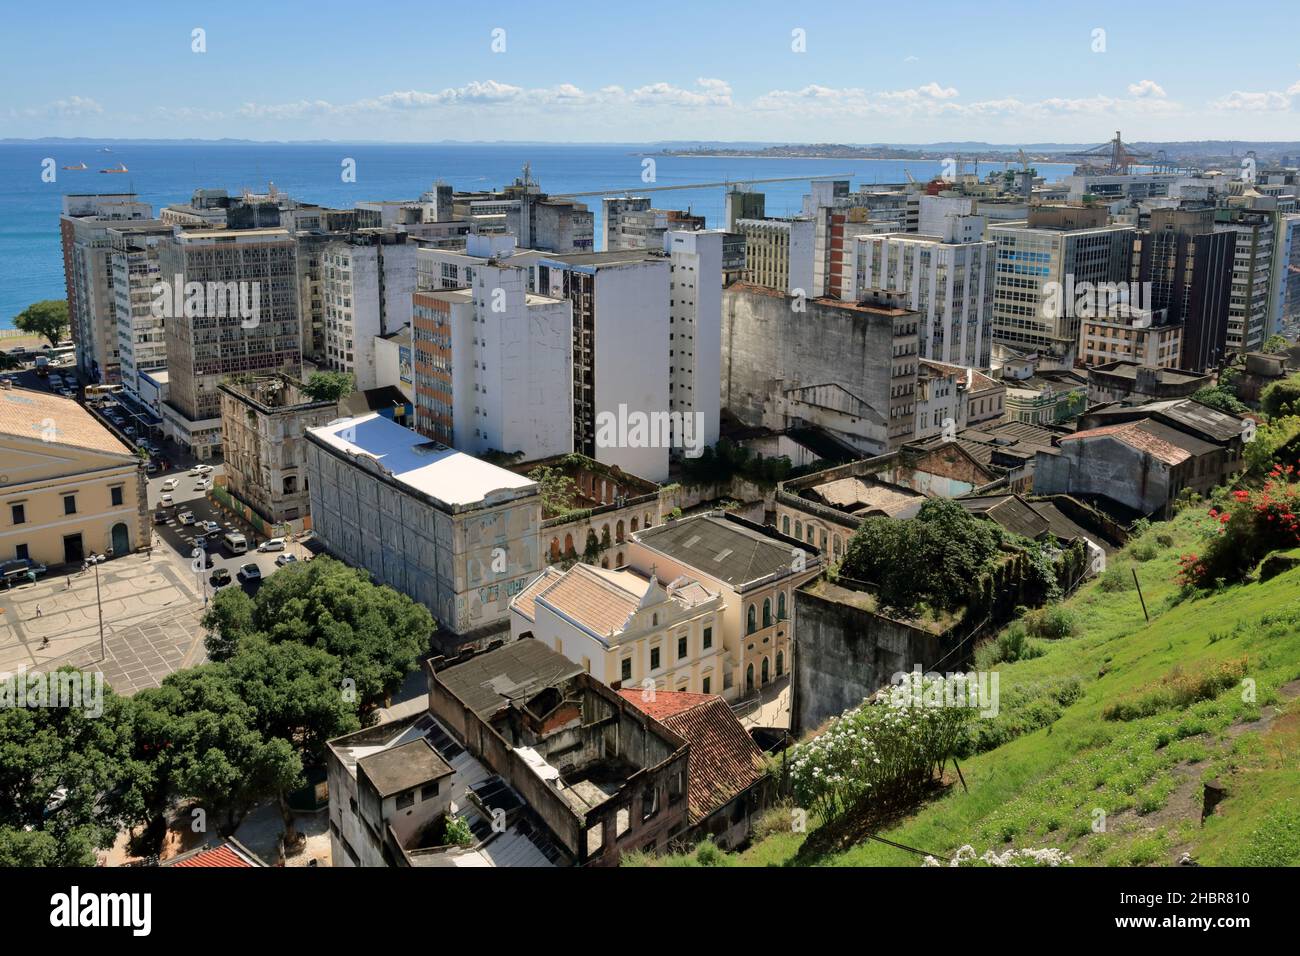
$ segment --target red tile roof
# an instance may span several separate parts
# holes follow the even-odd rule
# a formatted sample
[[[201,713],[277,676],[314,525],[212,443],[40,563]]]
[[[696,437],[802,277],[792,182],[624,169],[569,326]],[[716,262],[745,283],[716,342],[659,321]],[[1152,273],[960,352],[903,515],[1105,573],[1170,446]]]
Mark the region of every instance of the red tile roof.
[[[179,859],[170,865],[178,867],[220,867],[253,868],[259,866],[228,843],[199,852],[194,855]]]
[[[624,689],[619,692],[629,701],[688,741],[688,814],[691,824],[697,824],[763,777],[764,771],[762,753],[721,696],[658,691],[653,701],[642,701],[642,690]]]
[[[1098,437],[1112,437],[1167,464],[1176,465],[1192,457],[1188,451],[1153,434],[1151,429],[1143,427],[1152,424],[1150,418],[1118,425],[1105,426],[1078,432],[1061,440],[1062,445],[1067,441]]]

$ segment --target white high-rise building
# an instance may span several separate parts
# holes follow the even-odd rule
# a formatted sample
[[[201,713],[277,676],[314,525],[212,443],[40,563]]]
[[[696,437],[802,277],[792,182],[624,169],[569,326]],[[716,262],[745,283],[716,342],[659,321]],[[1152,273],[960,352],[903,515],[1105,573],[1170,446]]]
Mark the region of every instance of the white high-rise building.
[[[139,382],[138,373],[167,369],[165,318],[154,313],[155,287],[161,278],[158,257],[158,244],[172,234],[172,226],[157,220],[149,220],[126,229],[109,229],[112,245],[111,261],[113,298],[115,306],[121,383],[127,391],[138,397]]]
[[[360,229],[347,238],[328,243],[322,253],[322,292],[324,300],[324,345],[323,364],[333,370],[354,375],[356,389],[361,391],[373,388],[378,384],[373,343],[376,336],[387,335],[409,325],[411,320],[411,297],[416,289],[416,247],[399,228]]]
[[[692,415],[700,427],[699,435],[691,436],[704,445],[715,445],[719,437],[721,400],[720,396],[722,283],[723,230],[671,231],[664,234],[664,250],[670,261],[669,370],[670,410],[683,416]]]

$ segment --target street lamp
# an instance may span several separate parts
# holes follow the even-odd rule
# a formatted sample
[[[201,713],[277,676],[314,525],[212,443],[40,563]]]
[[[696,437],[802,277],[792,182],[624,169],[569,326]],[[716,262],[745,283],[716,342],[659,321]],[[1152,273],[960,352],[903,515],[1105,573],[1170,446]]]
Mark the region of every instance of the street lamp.
[[[102,663],[106,658],[105,634],[103,621],[102,602],[100,586],[99,568],[100,558],[92,553],[91,560],[94,566],[97,605],[101,655],[98,662]]]

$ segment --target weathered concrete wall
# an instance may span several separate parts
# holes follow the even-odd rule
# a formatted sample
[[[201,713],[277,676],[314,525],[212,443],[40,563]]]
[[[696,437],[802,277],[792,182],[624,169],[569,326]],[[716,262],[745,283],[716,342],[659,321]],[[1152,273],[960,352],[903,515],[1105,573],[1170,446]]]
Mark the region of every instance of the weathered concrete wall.
[[[1065,442],[1053,453],[1039,452],[1035,460],[1034,494],[1103,495],[1143,514],[1157,513],[1159,517],[1166,517],[1169,507],[1171,478],[1170,469],[1143,452],[1108,436]]]
[[[827,719],[857,705],[889,681],[895,673],[909,671],[918,664],[927,671],[942,660],[943,671],[958,671],[966,661],[954,649],[959,639],[952,633],[939,634],[881,616],[862,606],[862,594],[823,581],[816,585],[817,594],[801,588],[795,592],[794,608],[797,642],[794,664],[793,732],[797,736],[818,726]]]
[[[809,299],[803,303],[804,311],[794,311],[792,298],[781,294],[733,286],[723,291],[722,386],[723,403],[748,425],[762,425],[765,400],[784,389],[836,382],[886,416],[889,408],[893,328],[891,320]]]

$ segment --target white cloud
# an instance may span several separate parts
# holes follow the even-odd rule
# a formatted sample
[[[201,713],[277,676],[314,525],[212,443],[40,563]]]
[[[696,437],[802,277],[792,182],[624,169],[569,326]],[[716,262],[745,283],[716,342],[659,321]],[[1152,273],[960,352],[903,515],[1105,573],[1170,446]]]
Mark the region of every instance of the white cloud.
[[[1144,79],[1136,83],[1130,84],[1128,87],[1129,94],[1136,97],[1153,97],[1164,98],[1166,94],[1165,90],[1158,84],[1154,81],[1149,79]]]
[[[1285,93],[1270,91],[1255,92],[1243,91],[1235,91],[1210,102],[1210,108],[1218,111],[1241,112],[1285,111],[1290,108],[1290,97]]]
[[[93,99],[76,95],[38,106],[9,111],[11,116],[20,116],[32,118],[74,118],[96,116],[103,114],[103,106]]]

